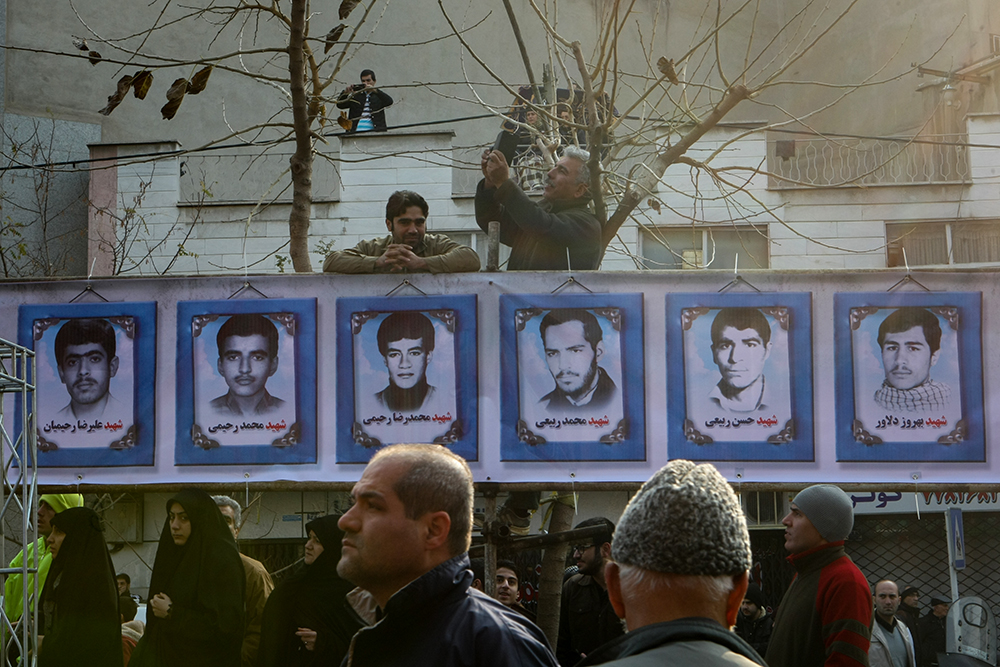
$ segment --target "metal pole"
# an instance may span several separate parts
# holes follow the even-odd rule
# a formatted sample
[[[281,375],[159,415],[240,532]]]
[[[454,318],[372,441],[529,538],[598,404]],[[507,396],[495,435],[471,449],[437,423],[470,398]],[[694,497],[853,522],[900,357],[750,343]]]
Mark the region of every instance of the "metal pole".
[[[954,538],[950,516],[947,512],[944,514],[946,533],[948,560],[948,565],[951,593],[951,600],[953,604],[958,600],[959,592],[957,578],[957,572],[954,565],[954,560],[955,556],[953,546]]]
[[[500,225],[499,221],[490,221],[488,224],[488,237],[487,260],[486,272],[497,272],[499,269],[499,243]]]

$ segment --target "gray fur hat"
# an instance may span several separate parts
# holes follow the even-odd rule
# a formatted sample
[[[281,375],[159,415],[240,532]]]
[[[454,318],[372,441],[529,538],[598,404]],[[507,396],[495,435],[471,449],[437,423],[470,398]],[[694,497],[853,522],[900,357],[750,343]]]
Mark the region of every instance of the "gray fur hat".
[[[655,473],[630,501],[619,522],[612,547],[612,557],[616,562],[662,573],[716,576],[738,574],[751,567],[751,549],[745,517],[739,502],[732,489],[716,468],[709,464],[698,465],[686,460],[673,460]]]
[[[833,485],[821,484],[808,487],[797,494],[792,501],[810,521],[824,539],[830,542],[838,542],[846,539],[852,530],[854,519],[852,501],[843,490]]]

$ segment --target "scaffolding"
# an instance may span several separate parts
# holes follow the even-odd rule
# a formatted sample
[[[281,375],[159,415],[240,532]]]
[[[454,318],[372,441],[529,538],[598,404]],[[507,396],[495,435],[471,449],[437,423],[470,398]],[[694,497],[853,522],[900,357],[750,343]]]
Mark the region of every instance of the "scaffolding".
[[[35,512],[37,504],[36,433],[34,422],[36,399],[34,390],[35,358],[31,350],[0,339],[0,544],[7,544],[12,537],[23,546],[36,544],[38,539]],[[8,617],[6,595],[0,592],[0,665],[14,664],[19,655],[21,665],[32,667],[37,664],[38,620],[38,604],[39,585],[37,576],[38,568],[38,558],[21,558],[20,567],[0,567],[0,577],[5,585],[10,577],[19,577],[21,600],[25,601],[22,619]],[[31,554],[37,557],[37,548]]]

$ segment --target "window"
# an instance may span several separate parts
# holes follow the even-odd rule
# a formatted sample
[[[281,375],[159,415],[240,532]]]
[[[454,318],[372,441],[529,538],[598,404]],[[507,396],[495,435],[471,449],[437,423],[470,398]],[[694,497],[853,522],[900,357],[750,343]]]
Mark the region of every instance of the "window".
[[[917,266],[1000,262],[1000,221],[991,220],[970,222],[930,222],[886,223],[887,249],[887,263],[888,267]]]
[[[698,268],[733,269],[739,257],[738,268],[769,268],[768,240],[765,226],[710,226],[698,225],[683,227],[661,227],[644,229],[641,233],[641,250],[643,267],[649,269],[694,269]]]
[[[429,233],[440,234],[446,236],[455,242],[464,245],[472,247],[480,257],[482,266],[485,270],[488,256],[488,235],[482,231],[476,230],[446,231],[435,229]],[[502,268],[510,256],[510,248],[501,244],[500,246],[499,259],[500,265]]]

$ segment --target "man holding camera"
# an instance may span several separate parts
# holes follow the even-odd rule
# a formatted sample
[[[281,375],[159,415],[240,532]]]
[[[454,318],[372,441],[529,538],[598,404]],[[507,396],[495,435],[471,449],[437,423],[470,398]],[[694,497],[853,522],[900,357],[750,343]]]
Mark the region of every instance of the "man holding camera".
[[[353,123],[349,132],[378,131],[386,131],[386,125],[384,109],[392,105],[393,99],[386,93],[376,88],[376,80],[374,70],[366,69],[361,72],[361,85],[349,85],[340,95],[337,100],[337,108],[348,109],[348,119]]]
[[[488,233],[489,221],[500,221],[500,243],[512,247],[507,270],[595,270],[599,267],[602,251],[601,224],[589,208],[590,192],[589,153],[574,146],[568,147],[563,156],[545,176],[542,202],[535,204],[511,178],[507,159],[500,150],[489,150],[483,153],[481,166],[484,177],[477,186],[475,201],[476,220],[480,228]]]

